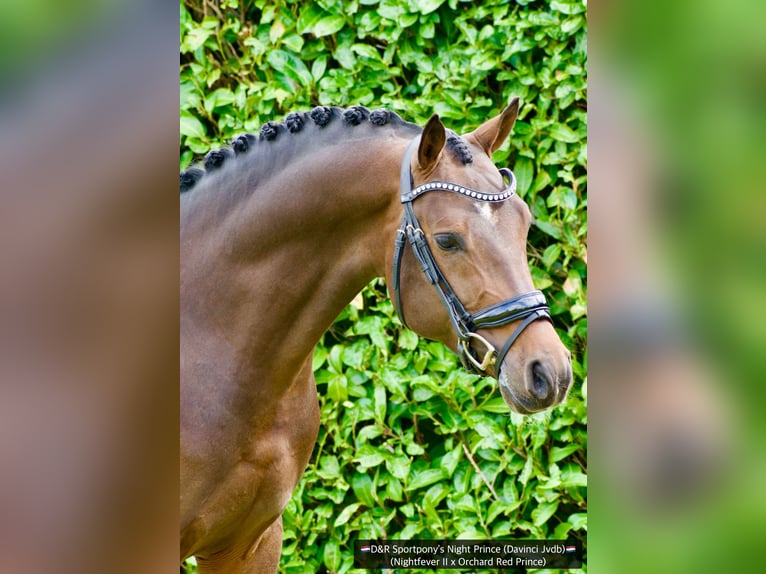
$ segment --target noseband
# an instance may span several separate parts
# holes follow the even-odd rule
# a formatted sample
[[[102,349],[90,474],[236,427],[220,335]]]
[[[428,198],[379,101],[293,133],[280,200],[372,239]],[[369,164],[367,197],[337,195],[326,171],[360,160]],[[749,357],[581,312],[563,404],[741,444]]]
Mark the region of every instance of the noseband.
[[[400,276],[401,262],[405,244],[409,242],[415,256],[428,280],[435,288],[447,311],[458,340],[457,349],[462,364],[468,371],[486,376],[490,374],[489,369],[497,365],[494,376],[499,376],[499,370],[508,351],[519,336],[529,324],[538,319],[551,319],[544,295],[538,290],[527,292],[490,306],[475,313],[468,312],[437,265],[411,203],[421,195],[433,190],[453,192],[478,201],[497,202],[506,200],[515,193],[516,183],[513,173],[505,168],[499,170],[504,180],[509,181],[506,189],[498,194],[486,194],[451,182],[431,181],[412,189],[411,156],[421,140],[419,135],[409,145],[402,160],[400,176],[401,200],[405,212],[397,235],[393,260],[393,289],[395,306],[402,323],[406,325],[403,312],[400,289]],[[519,320],[523,320],[498,352],[492,344],[475,331],[489,329],[506,325]],[[476,355],[471,343],[484,346],[483,359]]]

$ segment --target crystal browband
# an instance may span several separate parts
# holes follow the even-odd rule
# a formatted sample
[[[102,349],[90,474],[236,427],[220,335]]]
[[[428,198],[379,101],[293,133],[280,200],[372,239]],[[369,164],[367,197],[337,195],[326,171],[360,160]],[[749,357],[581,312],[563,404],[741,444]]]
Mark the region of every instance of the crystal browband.
[[[460,194],[467,197],[484,201],[497,202],[506,200],[516,192],[516,180],[513,173],[509,169],[503,168],[499,170],[504,179],[508,180],[508,184],[505,190],[496,194],[489,194],[458,185],[453,183],[437,181],[432,181],[421,185],[415,188],[410,192],[401,196],[402,203],[411,201],[420,195],[428,191],[436,190],[441,191],[447,191]]]

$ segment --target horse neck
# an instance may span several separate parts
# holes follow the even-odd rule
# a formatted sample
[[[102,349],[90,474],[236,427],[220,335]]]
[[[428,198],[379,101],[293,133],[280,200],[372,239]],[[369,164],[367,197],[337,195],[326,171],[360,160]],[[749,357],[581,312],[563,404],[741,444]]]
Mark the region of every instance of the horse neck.
[[[315,149],[258,184],[255,190],[242,189],[254,178],[245,168],[240,176],[221,174],[219,183],[229,182],[228,197],[215,197],[222,189],[200,189],[182,217],[182,313],[193,321],[196,327],[225,338],[240,362],[249,356],[259,371],[298,370],[309,356],[315,344],[346,304],[370,280],[385,273],[401,212],[398,196],[398,165],[411,134],[390,136],[386,138],[360,139]]]

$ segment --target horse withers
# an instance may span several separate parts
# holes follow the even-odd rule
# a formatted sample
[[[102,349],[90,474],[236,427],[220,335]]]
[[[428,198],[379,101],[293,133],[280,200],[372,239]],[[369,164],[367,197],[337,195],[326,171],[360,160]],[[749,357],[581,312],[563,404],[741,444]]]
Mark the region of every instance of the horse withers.
[[[311,368],[313,347],[345,305],[373,278],[385,275],[401,319],[419,335],[441,341],[459,354],[465,369],[497,377],[503,398],[514,411],[530,414],[562,402],[572,381],[570,356],[553,329],[543,295],[534,289],[527,263],[526,238],[531,219],[529,209],[516,194],[513,173],[494,167],[491,156],[507,139],[519,110],[517,98],[499,115],[461,137],[447,130],[435,114],[422,129],[383,109],[318,107],[307,113],[290,113],[283,123],[267,122],[257,136],[241,135],[227,148],[208,153],[203,166],[181,173],[181,560],[195,554],[201,573],[252,574],[277,570],[282,538],[281,515],[308,462],[319,428],[318,396]]]

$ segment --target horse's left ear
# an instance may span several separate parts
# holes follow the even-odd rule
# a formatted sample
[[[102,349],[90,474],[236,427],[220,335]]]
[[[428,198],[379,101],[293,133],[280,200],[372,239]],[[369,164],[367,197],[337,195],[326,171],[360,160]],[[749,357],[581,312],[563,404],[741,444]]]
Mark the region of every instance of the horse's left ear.
[[[438,114],[433,114],[427,123],[422,133],[418,151],[418,164],[421,170],[428,172],[437,163],[440,154],[446,142],[446,134],[444,126],[439,118]]]
[[[503,144],[509,135],[517,117],[519,106],[519,98],[515,96],[501,114],[485,122],[475,130],[464,136],[472,140],[490,156]]]

